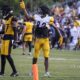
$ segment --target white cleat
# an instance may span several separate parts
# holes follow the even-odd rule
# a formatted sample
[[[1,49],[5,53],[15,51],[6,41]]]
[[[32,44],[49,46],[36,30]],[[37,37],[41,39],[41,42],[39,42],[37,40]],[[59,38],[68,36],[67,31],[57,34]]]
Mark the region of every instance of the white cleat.
[[[28,55],[32,55],[31,51],[30,53],[29,51]]]
[[[50,73],[48,72],[47,71],[44,75],[44,77],[51,77]]]

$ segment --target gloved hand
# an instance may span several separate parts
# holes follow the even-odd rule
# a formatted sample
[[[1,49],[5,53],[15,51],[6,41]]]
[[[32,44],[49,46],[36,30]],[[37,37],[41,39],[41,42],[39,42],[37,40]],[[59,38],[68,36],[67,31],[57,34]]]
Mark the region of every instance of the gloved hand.
[[[17,42],[14,41],[13,44],[13,49],[16,49],[18,46]]]
[[[61,46],[63,42],[63,37],[61,36],[60,35],[59,41],[58,41]]]
[[[21,9],[25,9],[25,4],[23,0],[21,1],[20,2],[20,7]]]

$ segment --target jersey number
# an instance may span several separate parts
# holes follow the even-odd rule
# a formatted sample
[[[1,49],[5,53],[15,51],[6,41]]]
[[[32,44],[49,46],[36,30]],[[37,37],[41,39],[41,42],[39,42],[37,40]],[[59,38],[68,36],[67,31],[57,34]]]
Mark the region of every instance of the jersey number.
[[[40,21],[37,21],[37,27],[45,27],[46,25],[46,23],[45,22],[41,23]]]

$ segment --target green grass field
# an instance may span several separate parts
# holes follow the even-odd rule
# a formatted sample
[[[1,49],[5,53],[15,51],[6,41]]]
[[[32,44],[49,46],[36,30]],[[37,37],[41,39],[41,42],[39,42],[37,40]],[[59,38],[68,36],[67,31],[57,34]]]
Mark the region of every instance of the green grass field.
[[[44,70],[44,62],[43,62],[44,60],[42,55],[42,51],[38,60],[39,72],[39,80],[80,80],[80,51],[76,51],[60,50],[51,50],[50,55],[49,63],[50,67],[49,65],[49,70],[51,74],[51,77],[50,78],[44,77],[43,78]],[[26,50],[26,55],[22,55],[22,49],[16,49],[12,51],[12,56],[14,60],[16,67],[19,73],[19,76],[17,77],[12,77],[8,76],[10,75],[12,71],[9,64],[8,63],[7,61],[6,65],[5,74],[7,74],[3,77],[0,77],[0,80],[33,80],[32,77],[28,76],[28,74],[31,70],[32,60],[32,56],[28,56],[27,53],[28,50]]]

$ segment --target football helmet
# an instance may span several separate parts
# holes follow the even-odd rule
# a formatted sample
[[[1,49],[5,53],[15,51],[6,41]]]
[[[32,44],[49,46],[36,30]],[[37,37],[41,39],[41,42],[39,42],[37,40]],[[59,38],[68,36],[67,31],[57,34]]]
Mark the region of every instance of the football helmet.
[[[10,7],[9,5],[4,5],[4,7],[3,5],[1,9],[2,13],[3,19],[7,19],[13,15],[13,11]]]
[[[45,5],[43,5],[39,7],[41,12],[41,14],[46,15],[44,14],[49,14],[49,10],[50,11],[48,7]]]

